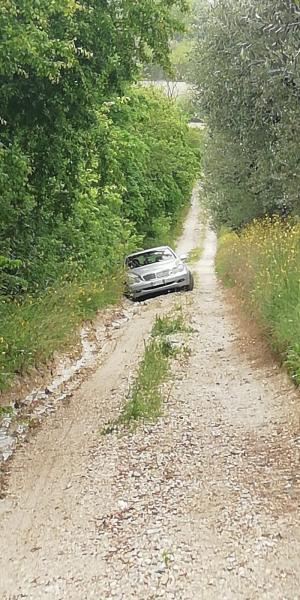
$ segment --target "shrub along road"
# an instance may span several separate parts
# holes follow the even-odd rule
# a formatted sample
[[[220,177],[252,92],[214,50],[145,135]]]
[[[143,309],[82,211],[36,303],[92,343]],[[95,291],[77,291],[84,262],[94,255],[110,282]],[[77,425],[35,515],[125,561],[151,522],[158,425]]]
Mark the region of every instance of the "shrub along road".
[[[68,406],[61,406],[17,452],[12,462],[6,498],[0,504],[1,575],[0,594],[2,599],[28,598],[35,600],[133,599],[148,600],[163,597],[169,599],[295,599],[300,597],[299,457],[299,395],[270,357],[261,360],[261,342],[240,330],[231,308],[217,283],[214,271],[215,235],[207,229],[202,257],[195,267],[197,281],[194,293],[168,296],[152,300],[120,331],[118,340],[94,374],[84,381]],[[137,429],[100,435],[107,422],[117,419],[156,315],[167,313],[179,303],[192,330],[189,335],[190,357],[173,368],[171,381],[165,385],[166,400],[162,416],[154,423],[138,424]],[[180,245],[180,251],[191,251],[200,235],[197,204],[195,198]]]

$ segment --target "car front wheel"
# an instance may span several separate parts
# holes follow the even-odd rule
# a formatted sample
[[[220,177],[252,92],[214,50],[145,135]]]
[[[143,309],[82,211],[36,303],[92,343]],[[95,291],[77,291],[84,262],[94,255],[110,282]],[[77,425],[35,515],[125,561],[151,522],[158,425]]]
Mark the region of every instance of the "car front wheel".
[[[186,287],[186,291],[192,291],[194,288],[194,278],[191,272],[189,278],[189,283]]]

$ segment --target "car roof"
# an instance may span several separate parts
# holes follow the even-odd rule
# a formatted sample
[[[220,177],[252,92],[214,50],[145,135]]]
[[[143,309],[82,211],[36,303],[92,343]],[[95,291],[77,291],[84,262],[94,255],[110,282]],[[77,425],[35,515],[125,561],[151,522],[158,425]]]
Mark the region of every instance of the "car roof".
[[[168,246],[157,246],[159,247],[154,247],[145,249],[128,255],[126,258],[130,258],[141,255],[148,252],[165,250],[167,249],[173,251],[171,252],[175,252]]]

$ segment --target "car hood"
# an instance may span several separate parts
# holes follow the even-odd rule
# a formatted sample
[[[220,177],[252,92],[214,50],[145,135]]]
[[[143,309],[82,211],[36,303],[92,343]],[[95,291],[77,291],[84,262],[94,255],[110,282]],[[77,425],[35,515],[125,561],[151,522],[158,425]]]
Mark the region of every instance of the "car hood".
[[[147,274],[157,273],[172,269],[181,263],[182,262],[178,259],[174,259],[174,260],[163,261],[163,262],[155,264],[149,265],[147,265],[129,270],[129,272],[135,274],[139,276],[143,276]]]

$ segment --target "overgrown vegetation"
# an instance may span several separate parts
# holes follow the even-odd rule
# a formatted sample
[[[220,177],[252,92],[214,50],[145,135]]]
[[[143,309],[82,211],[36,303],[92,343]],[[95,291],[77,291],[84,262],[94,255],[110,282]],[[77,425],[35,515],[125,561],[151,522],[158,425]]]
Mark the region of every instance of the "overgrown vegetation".
[[[38,360],[48,358],[56,347],[69,341],[79,320],[90,316],[107,301],[119,297],[120,279],[108,294],[103,288],[107,276],[114,277],[120,270],[125,252],[148,242],[163,242],[174,231],[190,193],[198,167],[199,153],[182,113],[159,93],[133,86],[143,61],[151,59],[168,68],[169,40],[181,27],[178,17],[185,8],[184,0],[159,1],[142,0],[137,4],[127,0],[110,3],[61,1],[50,2],[6,2],[0,11],[0,209],[1,213],[0,236],[0,389],[6,386],[13,377]],[[171,11],[177,6],[178,14]]]
[[[116,421],[105,427],[103,433],[109,433],[117,429],[121,425],[129,425],[139,420],[153,420],[159,416],[164,398],[161,387],[163,383],[168,377],[170,364],[170,360],[177,357],[182,350],[174,346],[168,337],[170,334],[187,332],[189,331],[185,324],[183,315],[180,309],[177,314],[172,313],[163,317],[157,317],[152,330],[152,336],[149,341],[145,346],[144,356],[139,366],[136,379],[129,393],[129,397],[120,415]]]
[[[83,320],[92,318],[98,310],[108,305],[116,304],[120,300],[123,290],[122,277],[116,272],[108,281],[93,278],[88,274],[83,274],[81,279],[56,285],[42,293],[27,296],[20,302],[3,302],[0,309],[1,320],[0,353],[0,389],[7,387],[15,374],[26,372],[29,368],[49,360],[55,351],[76,342],[78,327]]]
[[[220,0],[216,2],[203,1],[199,3],[198,43],[194,58],[194,78],[197,85],[199,110],[205,117],[208,127],[203,166],[206,193],[216,226],[224,225],[238,229],[253,219],[268,214],[299,214],[300,160],[299,138],[300,134],[300,66],[299,57],[300,35],[300,8],[297,0]]]
[[[281,355],[284,362],[296,383],[300,385],[300,230],[299,220],[288,219],[283,221],[277,217],[254,222],[246,227],[240,235],[230,232],[224,232],[220,239],[217,261],[218,273],[226,284],[235,285],[248,310],[252,312],[266,330],[273,348]]]

